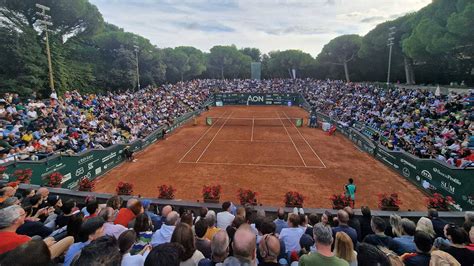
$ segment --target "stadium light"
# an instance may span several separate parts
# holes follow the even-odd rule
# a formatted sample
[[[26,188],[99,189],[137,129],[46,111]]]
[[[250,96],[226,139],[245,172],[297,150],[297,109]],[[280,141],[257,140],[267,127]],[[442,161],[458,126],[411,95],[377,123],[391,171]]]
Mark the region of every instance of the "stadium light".
[[[133,45],[136,57],[136,65],[137,83],[137,91],[141,90],[140,89],[140,82],[139,67],[139,63],[138,54],[139,48],[136,36],[134,39],[134,45]]]
[[[48,20],[51,20],[51,16],[47,15],[45,11],[50,11],[50,8],[46,6],[36,3],[36,7],[42,11],[40,12],[36,12],[36,15],[43,19],[38,19],[37,21],[43,29],[45,33],[46,41],[46,46],[48,63],[49,77],[50,87],[52,92],[54,92],[55,91],[54,86],[54,82],[52,65],[51,56],[50,50],[48,32],[51,30],[48,30],[48,26],[52,26],[54,24]]]
[[[391,27],[389,28],[388,41],[387,46],[389,46],[389,57],[388,64],[387,83],[387,89],[390,83],[391,62],[392,54],[392,46],[393,48],[395,38],[393,37],[396,31],[396,27]]]

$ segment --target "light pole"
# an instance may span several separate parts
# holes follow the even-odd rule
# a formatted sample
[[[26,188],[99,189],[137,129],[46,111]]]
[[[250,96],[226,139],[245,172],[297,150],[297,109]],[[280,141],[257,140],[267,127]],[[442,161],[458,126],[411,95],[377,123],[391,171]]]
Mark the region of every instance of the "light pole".
[[[49,76],[50,87],[52,92],[55,92],[54,85],[53,72],[51,58],[49,42],[48,33],[48,26],[53,26],[52,22],[50,22],[51,16],[47,15],[45,11],[50,11],[50,8],[46,6],[40,4],[36,4],[36,7],[40,9],[42,11],[35,14],[42,18],[37,20],[40,25],[41,26],[42,26],[45,32],[46,42],[46,49],[48,62]]]
[[[394,39],[396,39],[392,36],[395,34],[396,28],[397,27],[390,27],[389,29],[388,42],[387,46],[389,46],[389,58],[388,65],[387,82],[387,89],[390,83],[390,78],[391,64],[392,52],[392,48],[394,44]]]
[[[139,69],[139,65],[138,54],[139,48],[136,37],[135,39],[134,50],[135,51],[136,59],[136,66],[137,82],[137,91],[141,90],[140,89],[140,80]]]

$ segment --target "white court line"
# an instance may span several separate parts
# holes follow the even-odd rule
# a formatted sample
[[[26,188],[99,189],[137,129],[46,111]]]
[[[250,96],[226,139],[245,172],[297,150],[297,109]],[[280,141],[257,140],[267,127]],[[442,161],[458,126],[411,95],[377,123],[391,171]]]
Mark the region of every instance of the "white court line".
[[[252,126],[251,139],[251,143],[253,141],[254,131],[254,125],[255,119],[252,119]]]
[[[280,120],[280,121],[286,132],[291,141],[292,142],[295,149],[299,155],[305,167],[307,167],[307,166],[302,156],[293,140],[283,122],[283,121],[277,112],[275,110],[275,112]]]
[[[221,163],[215,162],[217,163],[211,162],[189,162],[183,161],[178,163],[192,164],[196,164],[215,165],[220,165],[239,166],[248,166],[267,167],[271,167],[290,168],[305,168],[318,169],[322,169],[325,167],[317,166],[304,166],[284,165],[280,165],[260,164],[254,164],[250,163],[246,164],[234,163]]]
[[[213,121],[213,123],[203,134],[189,150],[182,156],[178,162],[181,162],[191,151],[203,138],[213,127],[217,122],[220,118],[218,118],[215,122],[215,124]],[[226,110],[223,114],[223,115],[228,112]]]
[[[328,168],[326,166],[319,156],[314,150],[311,145],[310,145],[306,139],[295,125],[293,123],[291,124],[295,127],[299,134],[303,139],[309,147],[314,154],[320,161],[324,167],[324,168]],[[287,112],[283,112],[284,114],[291,123],[290,117],[285,113]]]
[[[254,141],[248,140],[225,140],[217,139],[214,141],[219,142],[247,142],[264,143],[291,143],[291,141],[275,141],[259,140],[252,140]]]
[[[221,126],[214,136],[202,152],[201,154],[196,161],[196,163],[198,162],[207,150],[214,140],[219,133],[222,129],[228,120],[232,115],[234,112],[233,110],[232,112],[227,118]]]

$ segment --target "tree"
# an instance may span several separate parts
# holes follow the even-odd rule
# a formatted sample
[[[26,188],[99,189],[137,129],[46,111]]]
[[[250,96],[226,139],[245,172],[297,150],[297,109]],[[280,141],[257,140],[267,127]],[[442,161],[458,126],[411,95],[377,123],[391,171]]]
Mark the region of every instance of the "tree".
[[[310,54],[303,52],[299,50],[286,50],[284,51],[273,51],[268,54],[268,57],[264,57],[264,72],[266,77],[274,78],[279,77],[292,77],[292,69],[295,69],[297,73],[305,69],[312,64],[314,60]]]
[[[208,67],[209,73],[211,77],[219,77],[223,79],[228,78],[235,78],[239,77],[244,78],[248,78],[250,75],[250,64],[252,59],[248,56],[243,54],[237,49],[235,45],[230,46],[215,46],[210,49],[210,53],[208,57]]]
[[[250,48],[246,47],[248,48],[243,48],[239,50],[241,53],[250,57],[251,57],[253,63],[254,62],[260,62],[261,60],[261,53],[259,49],[257,48]]]
[[[338,37],[337,37],[324,46],[320,54],[318,55],[317,60],[321,63],[327,63],[339,65],[343,65],[346,81],[350,82],[348,63],[355,59],[360,48],[362,39],[359,35],[343,35]]]

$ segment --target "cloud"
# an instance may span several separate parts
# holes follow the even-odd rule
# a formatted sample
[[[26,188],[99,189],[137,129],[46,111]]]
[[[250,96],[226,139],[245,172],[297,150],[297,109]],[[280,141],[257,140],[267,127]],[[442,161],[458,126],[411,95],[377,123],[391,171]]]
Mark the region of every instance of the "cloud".
[[[355,34],[364,35],[372,29],[379,23],[419,9],[429,4],[431,0],[272,0],[107,0],[90,0],[91,3],[97,5],[105,20],[122,28],[127,31],[136,33],[150,39],[151,43],[161,48],[186,45],[195,47],[207,52],[213,45],[227,45],[234,44],[239,47],[257,47],[264,53],[274,50],[299,49],[316,56],[330,40],[342,34]]]

